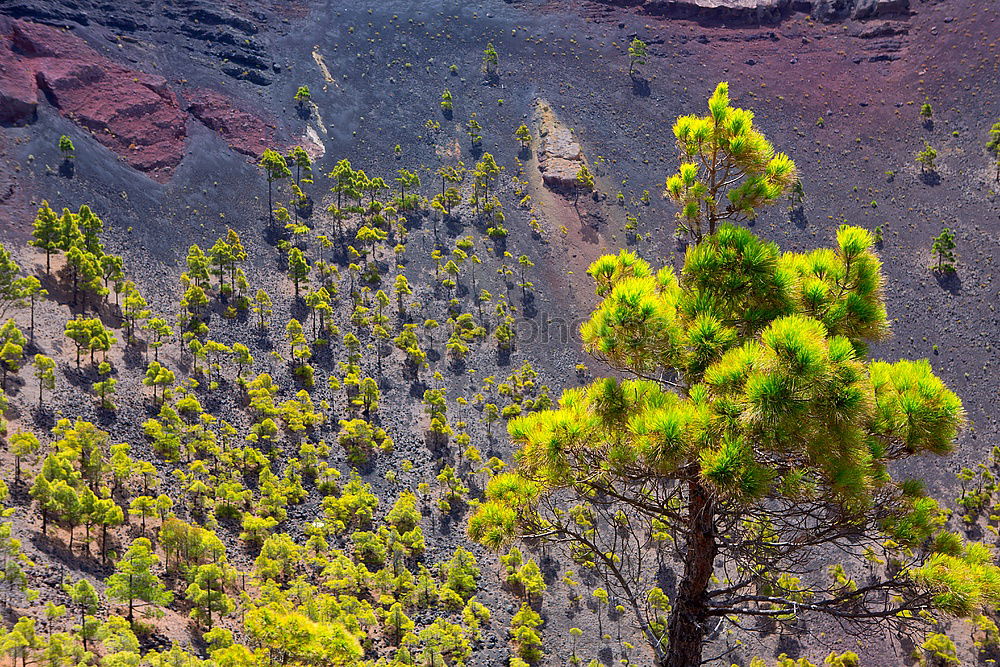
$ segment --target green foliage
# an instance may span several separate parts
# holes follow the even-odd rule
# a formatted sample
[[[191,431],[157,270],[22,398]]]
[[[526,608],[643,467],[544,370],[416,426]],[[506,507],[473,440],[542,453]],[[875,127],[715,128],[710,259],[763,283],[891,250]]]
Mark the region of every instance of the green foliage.
[[[456,596],[464,604],[476,593],[480,574],[475,557],[467,550],[460,546],[455,549],[452,559],[446,564],[442,564],[442,570],[445,576],[446,580],[441,588],[442,594],[447,593]]]
[[[17,304],[24,296],[25,280],[19,277],[20,268],[6,248],[0,243],[0,317],[2,317],[11,306]]]
[[[313,160],[301,145],[261,156],[280,267],[277,281],[234,230],[204,233],[185,250],[177,289],[154,289],[126,271],[124,258],[105,252],[102,219],[86,206],[58,213],[42,202],[30,244],[47,258],[63,253],[52,276],[26,276],[0,244],[0,369],[17,374],[31,351],[40,411],[30,411],[18,377],[0,395],[0,428],[12,465],[15,508],[1,509],[0,550],[4,602],[27,615],[0,633],[0,652],[12,664],[203,667],[338,665],[465,665],[504,628],[488,628],[492,612],[476,598],[484,579],[475,555],[460,544],[441,561],[438,534],[458,518],[468,519],[470,536],[502,552],[500,578],[522,607],[509,607],[512,667],[556,660],[580,665],[580,628],[571,628],[563,656],[544,656],[537,608],[548,589],[538,562],[510,544],[525,535],[567,543],[574,569],[559,573],[572,604],[596,606],[598,623],[618,623],[622,663],[637,659],[621,627],[636,624],[649,640],[656,663],[697,664],[696,658],[663,659],[678,641],[756,613],[776,625],[834,609],[840,621],[869,612],[892,631],[937,612],[974,618],[977,647],[996,642],[996,627],[986,615],[1000,597],[997,575],[986,549],[949,530],[949,512],[909,480],[897,480],[895,461],[920,453],[946,453],[961,421],[961,406],[923,362],[867,362],[867,346],[888,334],[880,266],[866,231],[844,226],[834,248],[787,254],[724,222],[751,218],[780,191],[801,192],[792,163],[771,148],[719,86],[705,118],[680,119],[675,130],[682,153],[680,205],[697,201],[702,243],[689,248],[682,271],[655,270],[633,253],[601,258],[591,268],[600,305],[581,331],[588,350],[613,368],[613,377],[565,392],[557,407],[530,363],[494,376],[492,348],[514,350],[519,312],[510,294],[517,287],[530,310],[533,267],[549,255],[523,246],[516,226],[535,214],[522,162],[510,178],[492,153],[483,153],[473,166],[412,164],[382,178],[339,160],[332,168],[326,215],[312,212]],[[29,589],[34,566],[21,546],[28,510],[40,514],[40,532],[91,571],[114,564],[105,582],[67,579],[62,601]],[[365,462],[390,450],[400,423],[398,366],[411,392],[422,391],[431,460]],[[50,437],[26,429],[78,408],[87,412],[90,388],[107,410],[125,399],[120,416],[97,412],[117,433],[135,416],[148,442],[120,443],[89,421],[58,419]],[[971,466],[960,473],[963,519],[991,526],[994,468]],[[167,605],[205,635],[197,656],[179,646],[148,651],[148,636],[170,629],[153,619]],[[89,351],[93,368],[62,369],[66,346],[47,348],[50,321],[34,337],[35,320],[68,305],[73,313],[64,330],[80,357]],[[840,537],[848,561],[807,574],[789,574],[832,534]],[[478,439],[503,419],[519,451],[509,465]],[[660,587],[663,566],[704,573],[704,584],[679,576],[673,600]],[[595,189],[600,156],[577,174],[577,195]],[[631,77],[645,64],[648,46],[636,37],[628,47]],[[472,112],[463,126],[474,148],[483,145],[482,119]],[[491,43],[482,60],[488,82],[496,82],[500,58]],[[516,126],[512,137],[526,149],[533,140],[530,122]],[[50,411],[44,404],[60,372],[68,377]],[[441,124],[430,121],[421,140],[443,142]],[[149,406],[134,404],[140,380],[154,396]],[[850,653],[828,656],[829,665],[858,665]],[[40,303],[49,284],[58,285],[59,304]],[[313,103],[307,86],[294,95],[302,111]],[[445,89],[439,104],[449,118],[456,100]],[[526,217],[505,214],[512,191]],[[636,212],[625,211],[626,231],[638,229]],[[226,546],[239,549],[239,568],[228,560]],[[584,597],[580,581],[605,586]],[[116,229],[115,248],[135,241]],[[548,241],[534,218],[535,241]],[[273,316],[285,331],[267,331]]]
[[[917,153],[915,159],[920,166],[923,173],[930,173],[935,171],[936,167],[936,160],[938,155],[938,151],[932,147],[929,143],[925,142],[924,148]]]
[[[522,149],[525,149],[529,147],[532,140],[532,135],[526,124],[522,124],[514,131],[514,137],[521,145]]]
[[[636,65],[640,66],[646,64],[646,59],[648,52],[647,44],[639,38],[634,37],[628,48],[629,62],[629,76],[633,78]]]
[[[308,281],[311,268],[303,253],[300,249],[294,247],[289,250],[288,257],[288,269],[289,277],[293,282],[295,290],[295,296],[298,297],[300,285]]]
[[[928,634],[915,652],[918,656],[921,667],[943,667],[960,664],[956,654],[956,645],[946,634],[933,632]]]
[[[309,87],[306,85],[300,85],[294,95],[294,99],[300,107],[301,107],[311,101],[311,93]]]
[[[346,665],[357,664],[365,653],[358,639],[342,622],[318,622],[299,612],[291,611],[277,603],[254,608],[246,615],[245,626],[251,638],[284,664],[315,664]]]
[[[374,426],[364,419],[355,419],[347,420],[341,419],[339,423],[341,431],[338,437],[338,443],[347,451],[349,461],[356,464],[365,463],[374,451],[390,452],[393,447],[393,441],[382,428]]]
[[[478,120],[475,112],[472,112],[466,124],[466,132],[469,137],[471,145],[475,148],[479,146],[482,142],[482,137],[481,133],[482,127]]]
[[[586,164],[582,164],[575,177],[577,188],[584,191],[592,191],[595,186],[595,177]]]
[[[496,76],[499,65],[499,56],[497,51],[492,42],[489,42],[484,50],[482,60],[482,71],[489,76]]]
[[[543,622],[539,614],[532,609],[528,604],[524,603],[516,614],[511,619],[510,634],[517,651],[517,657],[529,664],[538,663],[544,655],[542,648],[543,643],[538,630]]]
[[[8,372],[17,372],[21,366],[24,354],[24,347],[28,341],[18,327],[13,319],[7,319],[0,327],[0,370],[2,370],[2,382],[0,382],[0,390],[5,386]]]
[[[126,551],[116,565],[116,571],[106,579],[106,594],[108,598],[127,604],[128,609],[127,618],[131,623],[134,618],[134,609],[142,607],[149,608],[154,614],[159,612],[159,607],[170,604],[174,595],[166,590],[165,586],[152,571],[158,560],[148,539],[142,537],[136,539]]]
[[[269,224],[273,224],[273,196],[272,187],[273,183],[291,177],[291,173],[286,160],[279,152],[271,149],[264,149],[259,166],[264,171],[268,184],[268,206]]]
[[[28,243],[32,246],[44,251],[46,255],[46,274],[50,273],[50,264],[51,254],[60,250],[62,237],[60,220],[58,215],[50,208],[47,201],[43,201],[33,224],[32,240]],[[0,266],[4,265],[1,261]]]
[[[933,239],[932,248],[932,252],[936,260],[936,263],[933,268],[937,271],[943,273],[951,273],[955,272],[955,255],[954,250],[956,247],[954,232],[949,228],[945,227],[938,236]]]
[[[597,260],[590,269],[601,302],[581,332],[587,351],[615,368],[647,378],[669,373],[684,391],[675,393],[647,379],[607,379],[564,392],[558,408],[512,419],[508,430],[518,450],[514,472],[497,475],[488,483],[485,501],[469,521],[469,535],[496,550],[521,534],[551,534],[572,544],[571,552],[613,578],[621,562],[643,556],[623,550],[616,530],[655,532],[654,519],[671,526],[671,535],[687,546],[690,559],[711,523],[686,533],[687,513],[737,513],[745,523],[739,548],[769,566],[755,580],[756,590],[771,590],[769,611],[789,614],[799,602],[796,582],[782,578],[782,561],[756,540],[783,542],[780,526],[809,504],[841,507],[850,517],[869,516],[881,526],[874,536],[894,540],[899,550],[932,548],[926,539],[941,530],[931,511],[889,475],[889,462],[921,453],[949,453],[963,417],[961,402],[932,373],[927,361],[864,361],[866,345],[887,335],[880,263],[871,250],[871,233],[845,225],[838,230],[836,247],[804,254],[783,253],[744,230],[727,225],[688,251],[680,277],[668,267],[657,271],[627,251]],[[904,583],[890,576],[884,585],[898,596],[900,608],[934,590],[934,607],[952,614],[968,614],[990,603],[995,567],[982,560],[977,546],[969,545],[963,555],[935,554],[924,568],[910,570]],[[593,497],[617,498],[601,508],[619,527],[605,535],[592,519]],[[647,501],[666,480],[676,480],[684,490],[654,501],[658,511],[647,513]],[[663,624],[656,613],[638,618],[653,645]],[[848,593],[842,580],[823,593],[833,600]],[[637,597],[651,585],[640,579],[629,584]],[[771,507],[763,524],[750,516],[762,507]],[[857,600],[878,607],[878,600]]]
[[[722,81],[708,101],[709,115],[701,117],[691,115],[678,117],[673,129],[682,157],[678,172],[666,179],[666,195],[679,206],[678,220],[680,228],[696,243],[708,234],[714,234],[723,221],[753,220],[760,209],[775,202],[789,190],[797,180],[795,165],[787,155],[775,152],[771,144],[753,126],[753,112],[730,106],[728,84]]]
[[[75,147],[71,138],[66,135],[61,135],[58,142],[58,149],[65,159],[72,159],[75,155]]]

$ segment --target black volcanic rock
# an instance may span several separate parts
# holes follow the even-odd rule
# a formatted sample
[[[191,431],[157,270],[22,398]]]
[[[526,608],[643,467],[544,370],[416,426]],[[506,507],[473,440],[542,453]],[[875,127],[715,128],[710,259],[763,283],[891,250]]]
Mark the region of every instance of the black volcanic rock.
[[[268,85],[272,80],[263,73],[273,67],[266,46],[257,41],[268,21],[268,16],[252,3],[242,4],[219,3],[208,0],[165,0],[154,5],[150,0],[123,0],[117,3],[99,0],[0,0],[0,14],[62,28],[74,26],[103,27],[119,36],[126,35],[153,42],[161,41],[163,35],[184,36],[182,46],[199,55],[230,76],[259,85]],[[211,47],[216,44],[224,44],[228,47],[223,55]]]

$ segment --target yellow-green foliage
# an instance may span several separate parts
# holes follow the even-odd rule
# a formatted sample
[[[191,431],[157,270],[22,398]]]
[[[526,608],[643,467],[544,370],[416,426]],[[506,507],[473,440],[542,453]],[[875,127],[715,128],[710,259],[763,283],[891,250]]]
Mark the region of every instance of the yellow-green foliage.
[[[996,606],[1000,601],[1000,573],[995,565],[990,548],[980,542],[967,543],[962,553],[955,555],[944,553],[934,553],[926,564],[912,571],[910,576],[933,593],[934,606],[948,613],[960,616],[967,616],[981,609],[986,605]]]
[[[724,227],[718,235],[689,252],[680,282],[669,269],[654,274],[646,263],[626,253],[597,261],[592,270],[604,300],[581,331],[588,349],[614,366],[645,373],[674,368],[690,387],[687,399],[646,380],[600,380],[585,388],[563,392],[559,409],[520,417],[508,425],[524,475],[555,489],[598,465],[620,475],[635,467],[667,476],[696,460],[704,478],[719,494],[749,502],[770,494],[828,494],[859,502],[888,481],[884,464],[904,453],[947,452],[962,418],[961,402],[932,373],[928,362],[866,363],[860,355],[866,341],[880,339],[887,328],[877,261],[869,250],[871,238],[842,228],[838,248],[819,258],[819,254],[780,256],[776,247],[739,228]],[[487,494],[490,499],[513,479],[505,475],[494,480]],[[824,299],[804,297],[821,283],[827,291]],[[517,491],[518,503],[529,501],[533,495]],[[483,506],[499,520],[504,512]]]
[[[919,648],[914,650],[915,657],[919,662],[920,667],[944,667],[961,664],[957,656],[955,643],[944,633],[929,633]]]
[[[681,207],[678,217],[683,227],[698,241],[705,234],[715,233],[719,220],[754,219],[757,209],[773,202],[792,187],[796,180],[796,167],[787,155],[775,152],[769,141],[753,127],[754,112],[730,106],[728,82],[721,82],[708,101],[709,115],[702,117],[690,115],[678,117],[673,129],[682,156],[678,171],[666,180],[666,195]]]
[[[832,667],[861,667],[861,663],[857,654],[850,651],[842,653],[832,652],[824,659],[823,664]],[[806,658],[793,659],[784,654],[780,654],[775,663],[775,667],[818,667]],[[754,657],[749,664],[749,667],[767,667],[768,663],[764,660],[758,657]]]
[[[621,553],[593,547],[573,535],[583,532],[592,544],[596,530],[585,510],[599,493],[621,502],[601,510],[628,519],[630,511],[649,512],[644,494],[669,481],[698,489],[726,512],[745,517],[743,529],[725,540],[738,554],[744,547],[763,560],[756,592],[773,597],[755,604],[775,619],[789,619],[800,613],[823,610],[824,598],[845,605],[870,603],[842,569],[822,588],[782,574],[782,559],[767,545],[801,539],[795,514],[801,503],[865,529],[902,563],[920,549],[930,558],[903,585],[889,585],[904,608],[913,593],[930,591],[935,609],[967,616],[998,599],[1000,574],[980,545],[963,545],[960,538],[943,530],[947,514],[915,484],[892,479],[890,463],[912,455],[949,453],[965,416],[960,399],[935,376],[928,361],[869,361],[867,347],[888,334],[881,268],[869,231],[844,225],[837,231],[835,248],[788,254],[744,229],[726,225],[688,250],[679,276],[669,266],[657,271],[629,251],[600,258],[590,268],[601,301],[580,332],[589,353],[635,379],[606,378],[563,393],[556,409],[526,414],[509,421],[508,432],[517,450],[511,472],[495,475],[487,485],[486,498],[468,522],[470,537],[497,550],[524,534],[551,533],[572,541],[571,554],[580,563],[613,569]],[[661,508],[663,524],[687,520],[696,490]],[[643,629],[655,644],[655,617]]]

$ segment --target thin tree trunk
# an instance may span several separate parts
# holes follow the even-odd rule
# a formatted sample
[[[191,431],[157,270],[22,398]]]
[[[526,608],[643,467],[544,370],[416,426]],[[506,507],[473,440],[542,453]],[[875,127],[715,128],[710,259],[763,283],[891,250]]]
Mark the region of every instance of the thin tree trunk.
[[[270,178],[268,180],[268,193],[269,197],[268,202],[269,228],[270,229],[273,225],[273,213],[272,211],[273,207],[272,198],[272,182]]]

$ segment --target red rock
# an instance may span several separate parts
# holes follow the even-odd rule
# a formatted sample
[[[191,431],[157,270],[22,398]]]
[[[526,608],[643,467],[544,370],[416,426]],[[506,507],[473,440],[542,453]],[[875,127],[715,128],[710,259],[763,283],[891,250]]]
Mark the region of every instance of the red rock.
[[[220,134],[232,149],[254,158],[258,158],[266,148],[275,148],[273,141],[273,133],[265,122],[257,116],[237,108],[231,99],[215,91],[204,89],[194,89],[184,93],[188,103],[186,109],[196,118],[208,127]]]
[[[17,124],[28,122],[34,119],[38,102],[36,85],[33,72],[23,66],[19,58],[10,48],[10,35],[0,34],[0,123]]]
[[[61,113],[91,132],[98,141],[122,157],[127,163],[161,181],[168,179],[183,157],[186,144],[186,115],[163,78],[130,69],[105,58],[72,33],[37,24],[13,20],[2,20],[0,26],[0,101],[13,100],[13,104],[3,104],[10,122],[29,120],[37,103],[37,89],[42,88]]]
[[[122,156],[132,166],[143,171],[156,172],[167,179],[182,159],[186,143],[186,116],[180,108],[176,97],[166,86],[163,78],[130,71],[107,63],[95,64],[54,58],[38,72],[38,83],[61,110],[79,124],[93,132],[98,141]]]
[[[183,158],[186,148],[188,111],[211,129],[219,133],[234,150],[255,158],[274,143],[272,128],[256,115],[240,109],[227,96],[210,90],[199,89],[188,92],[188,109],[182,109],[179,100],[164,78],[132,69],[106,58],[72,32],[0,16],[0,123],[20,123],[33,121],[41,88],[61,113],[93,134],[99,142],[122,157],[128,164],[160,181],[168,180]]]

